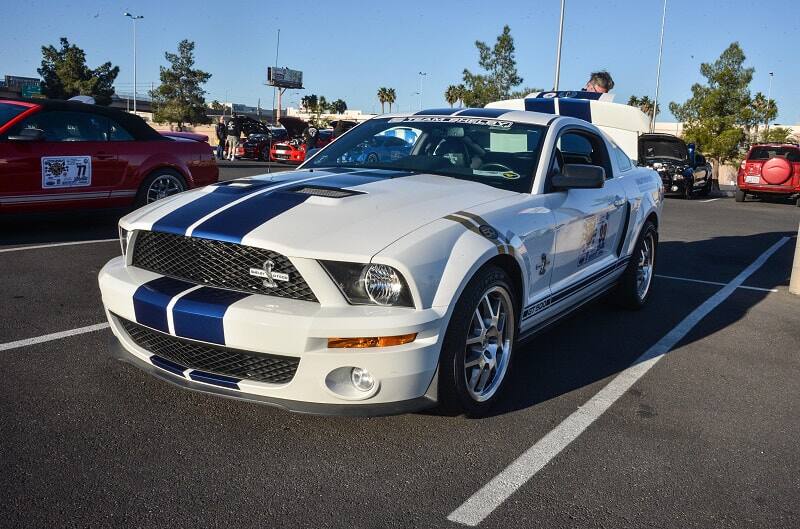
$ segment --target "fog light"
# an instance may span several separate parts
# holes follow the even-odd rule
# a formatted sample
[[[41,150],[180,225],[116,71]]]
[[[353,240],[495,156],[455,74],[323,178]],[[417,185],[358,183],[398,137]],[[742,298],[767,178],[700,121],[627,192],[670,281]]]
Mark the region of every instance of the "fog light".
[[[671,189],[673,192],[678,191],[678,186],[674,185],[673,185]]]
[[[351,380],[354,386],[359,390],[365,392],[369,391],[375,386],[375,381],[373,377],[366,369],[354,367],[351,372]]]

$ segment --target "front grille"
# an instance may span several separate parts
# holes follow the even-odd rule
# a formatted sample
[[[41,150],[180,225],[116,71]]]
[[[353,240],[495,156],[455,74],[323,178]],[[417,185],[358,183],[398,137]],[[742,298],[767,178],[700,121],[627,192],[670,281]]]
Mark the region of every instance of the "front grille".
[[[293,358],[246,352],[183,339],[159,332],[122,318],[116,317],[134,343],[147,351],[184,367],[221,375],[261,382],[281,384],[291,381],[298,367],[299,359]]]
[[[228,242],[149,231],[139,231],[134,242],[132,264],[136,267],[195,283],[249,293],[256,293],[293,299],[316,302],[317,299],[301,275],[286,257],[273,251]],[[275,287],[265,287],[263,278],[250,275],[250,268],[261,269],[267,260],[273,263],[272,271],[288,275],[289,281],[274,280]]]

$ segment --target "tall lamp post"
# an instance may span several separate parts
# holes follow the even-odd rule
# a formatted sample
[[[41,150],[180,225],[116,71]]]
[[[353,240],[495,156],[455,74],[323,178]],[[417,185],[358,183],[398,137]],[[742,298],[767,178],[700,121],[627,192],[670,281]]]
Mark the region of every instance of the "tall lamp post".
[[[422,80],[424,76],[428,76],[426,72],[419,71],[418,73],[419,77],[419,109],[422,110]]]
[[[561,0],[560,20],[559,27],[559,34],[557,47],[557,51],[556,64],[554,86],[553,90],[557,92],[559,88],[561,53],[562,47],[563,29],[565,6],[565,0]]]
[[[768,135],[769,129],[769,124],[770,120],[769,113],[771,106],[771,91],[773,76],[774,72],[769,72],[769,79],[768,96],[767,100],[766,119],[766,132]]]
[[[134,73],[133,96],[134,94],[133,103],[133,113],[136,114],[137,110],[137,80],[136,57],[136,21],[144,18],[142,15],[135,16],[129,12],[125,12],[124,16],[131,18],[133,25],[133,69]]]
[[[660,86],[660,75],[662,60],[665,19],[667,4],[667,0],[664,0],[661,25],[661,31],[659,48],[657,72],[656,86],[655,97],[652,116],[651,117],[650,131],[654,132],[656,113],[657,115]]]

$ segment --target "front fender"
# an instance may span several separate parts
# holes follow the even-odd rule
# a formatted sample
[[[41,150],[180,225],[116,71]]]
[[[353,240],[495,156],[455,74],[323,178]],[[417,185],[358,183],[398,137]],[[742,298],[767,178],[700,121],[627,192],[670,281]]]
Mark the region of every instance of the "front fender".
[[[139,168],[139,172],[143,180],[156,169],[167,168],[177,171],[185,180],[189,188],[194,188],[197,184],[194,180],[187,164],[181,157],[173,154],[158,153],[147,157],[142,163]]]

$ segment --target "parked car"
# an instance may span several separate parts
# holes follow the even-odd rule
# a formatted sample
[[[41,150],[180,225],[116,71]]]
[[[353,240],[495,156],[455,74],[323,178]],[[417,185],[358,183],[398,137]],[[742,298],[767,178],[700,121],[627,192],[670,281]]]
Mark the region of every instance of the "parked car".
[[[485,415],[500,398],[518,353],[515,345],[596,297],[607,295],[623,307],[642,308],[651,294],[664,189],[657,173],[639,166],[589,120],[521,110],[511,100],[502,108],[442,109],[374,117],[322,149],[297,170],[224,182],[148,207],[119,221],[124,254],[108,262],[98,274],[103,303],[115,338],[114,355],[181,387],[312,413],[385,414],[421,409],[439,403],[472,415]],[[361,146],[400,127],[415,129],[415,144],[408,156],[368,164],[356,161]],[[606,104],[595,116],[627,113],[626,105]],[[596,340],[619,340],[612,328]],[[564,100],[559,108],[577,107]]]
[[[704,156],[696,152],[695,144],[687,145],[682,139],[670,134],[651,133],[641,135],[639,139],[639,164],[650,167],[657,171],[662,180],[666,194],[671,194],[687,198],[695,196],[706,196],[710,194],[713,183],[711,166],[707,162]]]
[[[393,136],[374,136],[358,145],[348,153],[348,158],[341,160],[344,162],[367,163],[387,162],[401,158],[409,154],[413,145],[400,138]]]
[[[273,143],[285,141],[289,138],[285,129],[277,128],[270,128],[267,132],[263,132],[251,134],[243,141],[239,143],[236,155],[239,158],[269,161],[270,157],[270,153]]]
[[[185,190],[214,183],[218,180],[218,170],[208,143],[186,139],[171,139],[160,134],[149,126],[138,116],[114,109],[73,101],[0,99],[0,166],[2,170],[0,181],[0,211],[40,211],[53,209],[140,206]]]
[[[796,199],[796,205],[800,208],[800,145],[792,143],[767,143],[752,145],[740,166],[737,177],[737,190],[735,196],[737,202],[744,202],[747,195],[759,197],[784,196]]]
[[[270,153],[270,161],[294,164],[300,164],[304,162],[306,158],[306,144],[301,138],[296,138],[291,140],[273,144]],[[330,143],[333,139],[332,130],[328,129],[319,130],[317,141],[315,148],[318,149]]]

